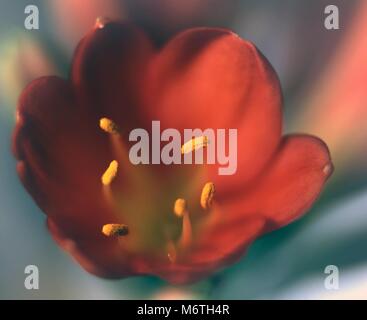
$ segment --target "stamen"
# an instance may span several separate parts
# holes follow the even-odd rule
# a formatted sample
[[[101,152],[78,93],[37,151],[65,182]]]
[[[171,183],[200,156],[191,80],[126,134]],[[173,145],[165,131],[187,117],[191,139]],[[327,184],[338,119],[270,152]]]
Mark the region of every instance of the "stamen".
[[[187,209],[187,203],[185,199],[179,198],[175,201],[174,205],[174,209],[173,210],[175,215],[179,217],[182,217],[186,211]]]
[[[185,249],[186,248],[191,244],[192,238],[192,228],[190,218],[188,211],[185,211],[184,216],[183,214],[182,228],[182,232],[180,240],[180,244],[181,248]]]
[[[128,226],[123,224],[105,224],[102,229],[102,233],[107,236],[109,237],[116,236],[126,236],[129,232]]]
[[[181,152],[182,154],[186,154],[205,147],[209,144],[209,141],[207,136],[199,136],[201,137],[196,137],[186,142],[181,148]]]
[[[115,160],[113,160],[105,172],[102,176],[101,180],[103,185],[107,185],[106,186],[110,185],[114,178],[116,177],[118,169],[118,162]]]
[[[213,183],[211,182],[207,182],[204,186],[202,190],[200,202],[202,208],[206,210],[211,207],[213,199],[215,192],[215,187]]]
[[[112,134],[119,134],[119,128],[113,121],[105,117],[100,119],[99,124],[100,128],[106,132]]]

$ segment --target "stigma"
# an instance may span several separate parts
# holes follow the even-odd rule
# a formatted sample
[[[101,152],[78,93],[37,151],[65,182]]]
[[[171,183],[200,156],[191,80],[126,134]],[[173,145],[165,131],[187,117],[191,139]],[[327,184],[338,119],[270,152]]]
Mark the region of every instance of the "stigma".
[[[104,224],[102,228],[102,232],[105,236],[109,237],[113,237],[126,236],[129,232],[128,226],[123,224]]]
[[[104,173],[101,178],[102,185],[109,186],[116,176],[118,171],[118,162],[115,160],[113,160],[109,165],[109,166]]]

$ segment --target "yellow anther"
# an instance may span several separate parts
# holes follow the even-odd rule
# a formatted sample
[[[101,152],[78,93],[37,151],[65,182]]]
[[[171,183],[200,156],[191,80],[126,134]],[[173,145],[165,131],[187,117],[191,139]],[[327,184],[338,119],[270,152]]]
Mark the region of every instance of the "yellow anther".
[[[110,185],[114,178],[116,177],[118,169],[118,162],[115,160],[113,160],[101,178],[102,184],[107,186]]]
[[[200,202],[202,208],[205,209],[209,209],[212,204],[213,199],[215,192],[215,187],[213,183],[211,182],[207,182],[204,186],[202,190]]]
[[[207,136],[199,136],[201,137],[196,137],[186,142],[181,148],[181,152],[182,154],[186,154],[205,147],[209,144],[209,140]]]
[[[107,118],[103,117],[105,118],[101,118],[99,122],[99,125],[101,129],[108,133],[114,134],[118,134],[119,133],[119,129],[117,125],[111,120]]]
[[[179,198],[175,201],[174,205],[174,209],[173,210],[175,215],[179,217],[182,217],[186,211],[187,209],[187,203],[185,199]]]
[[[115,236],[124,236],[128,234],[129,232],[128,226],[123,224],[104,224],[102,228],[102,233],[106,236],[110,237]]]

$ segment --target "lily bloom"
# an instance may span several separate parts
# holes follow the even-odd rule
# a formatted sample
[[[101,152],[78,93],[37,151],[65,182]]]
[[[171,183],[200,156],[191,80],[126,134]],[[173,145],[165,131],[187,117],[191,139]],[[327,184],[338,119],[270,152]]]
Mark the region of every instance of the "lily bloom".
[[[98,20],[95,28],[81,40],[74,55],[70,78],[66,80],[53,76],[36,79],[24,89],[19,100],[13,148],[18,162],[17,169],[24,186],[47,216],[47,225],[55,241],[89,272],[104,277],[121,277],[152,274],[174,283],[185,283],[198,280],[238,260],[255,239],[265,233],[288,224],[303,215],[317,198],[333,169],[327,146],[318,138],[306,135],[281,135],[282,99],[279,81],[272,67],[255,46],[227,30],[211,28],[189,29],[177,35],[161,49],[156,49],[142,32],[132,25]],[[218,175],[218,164],[184,165],[133,165],[128,158],[129,146],[128,132],[134,128],[150,128],[152,120],[160,120],[162,128],[175,128],[182,133],[185,128],[236,128],[238,132],[238,167],[235,175]]]

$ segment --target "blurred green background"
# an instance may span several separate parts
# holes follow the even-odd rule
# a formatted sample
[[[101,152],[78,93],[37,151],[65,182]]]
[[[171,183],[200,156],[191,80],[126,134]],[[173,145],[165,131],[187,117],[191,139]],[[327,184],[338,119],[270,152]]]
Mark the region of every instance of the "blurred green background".
[[[137,299],[141,298],[256,299],[367,299],[367,36],[367,0],[280,0],[276,1],[256,0],[56,0],[48,1],[0,0],[0,254],[0,299]],[[336,170],[313,209],[303,218],[289,226],[258,239],[240,262],[195,285],[173,287],[153,277],[138,277],[115,281],[99,279],[86,273],[52,241],[46,229],[44,216],[21,185],[15,170],[16,163],[10,151],[11,136],[15,120],[16,101],[23,87],[31,80],[42,75],[56,74],[66,78],[72,53],[78,41],[93,25],[97,16],[131,20],[143,27],[159,46],[178,30],[193,26],[218,26],[231,28],[242,37],[254,42],[274,66],[281,80],[285,99],[284,114],[286,132],[304,132],[317,135],[329,144]],[[40,29],[29,31],[24,29],[24,7],[29,4],[37,5],[40,11]],[[40,274],[40,290],[25,290],[24,285],[24,267],[31,264],[38,265]],[[329,4],[338,5],[340,17],[340,30],[326,30],[324,26],[324,9]],[[333,291],[324,288],[324,270],[327,265],[337,265],[340,273],[340,289]]]

